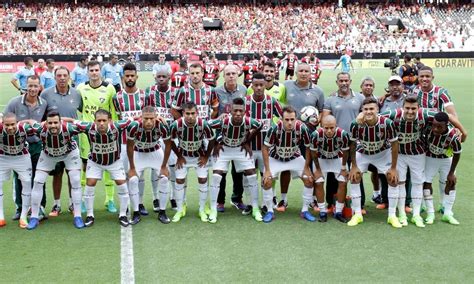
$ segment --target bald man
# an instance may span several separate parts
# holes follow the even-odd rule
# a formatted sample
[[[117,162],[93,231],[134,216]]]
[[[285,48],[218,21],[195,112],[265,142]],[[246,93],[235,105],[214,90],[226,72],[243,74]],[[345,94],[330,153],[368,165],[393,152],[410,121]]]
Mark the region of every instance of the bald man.
[[[338,182],[336,209],[335,218],[341,222],[345,223],[348,221],[343,217],[342,212],[346,195],[346,190],[348,173],[347,168],[347,162],[349,155],[349,133],[336,125],[336,118],[328,113],[322,120],[322,127],[315,130],[312,134],[310,147],[313,160],[315,165],[314,176],[317,201],[320,212],[319,222],[327,222],[327,205],[324,200],[324,182],[328,172],[334,173]]]

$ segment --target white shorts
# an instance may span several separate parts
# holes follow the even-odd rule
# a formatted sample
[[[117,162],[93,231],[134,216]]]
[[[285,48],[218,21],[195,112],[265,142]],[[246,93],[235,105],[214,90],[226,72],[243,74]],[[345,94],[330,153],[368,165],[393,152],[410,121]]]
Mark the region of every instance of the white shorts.
[[[145,169],[149,168],[154,170],[158,172],[159,173],[160,172],[163,161],[164,154],[162,149],[161,149],[151,152],[140,152],[134,151],[134,158],[135,166],[137,173],[137,174],[140,178],[145,170]]]
[[[323,176],[316,181],[317,183],[324,182],[328,173],[335,173],[336,179],[340,182],[346,182],[346,179],[342,176],[338,174],[341,172],[342,162],[342,158],[326,159],[317,158],[323,175]],[[315,169],[315,167],[312,168]]]
[[[222,171],[226,172],[228,171],[229,163],[233,161],[234,162],[235,170],[238,173],[242,172],[246,170],[255,169],[255,166],[253,158],[246,154],[245,150],[241,151],[241,147],[229,147],[224,145],[221,152],[219,153],[219,157],[214,160],[213,169]]]
[[[127,153],[127,145],[122,144],[121,146],[120,161],[122,162],[124,171],[127,173],[128,173],[129,169],[129,161]]]
[[[168,159],[168,163],[166,163],[170,166],[174,166],[176,164],[177,158],[176,154],[171,149],[171,151],[170,155]],[[163,140],[160,137],[160,145],[163,152],[164,154],[165,149],[165,145]],[[175,145],[178,145],[178,141],[177,139],[175,140],[171,140],[172,143],[175,143]]]
[[[80,158],[79,149],[76,149],[63,156],[57,157],[52,157],[48,155],[43,151],[41,152],[38,163],[36,169],[41,170],[46,172],[50,172],[55,169],[57,162],[64,162],[66,170],[82,170],[82,162]]]
[[[103,176],[103,171],[108,171],[112,180],[126,180],[126,175],[124,170],[123,163],[121,160],[119,160],[110,165],[104,166],[105,165],[100,165],[94,162],[89,159],[87,162],[86,173],[86,178],[101,180]]]
[[[452,158],[436,158],[426,157],[425,172],[425,182],[429,183],[433,183],[432,182],[435,176],[439,173],[439,181],[443,182],[447,182],[447,177],[451,166],[452,160]]]
[[[252,155],[255,165],[255,166],[262,174],[264,170],[264,165],[262,152],[260,151],[254,151],[253,150]]]
[[[379,153],[373,155],[369,155],[363,154],[356,152],[356,160],[359,170],[363,173],[367,172],[370,164],[377,168],[378,174],[386,174],[389,169],[390,169],[391,165],[391,149],[387,149]]]
[[[11,176],[12,170],[16,172],[20,180],[25,181],[31,181],[32,177],[32,166],[30,154],[26,154],[28,155],[10,156],[4,155],[0,155],[0,181],[5,181],[9,180]]]
[[[399,182],[405,182],[408,168],[410,169],[411,179],[412,184],[421,184],[426,180],[424,175],[425,171],[425,164],[426,158],[425,154],[415,155],[407,155],[399,154],[398,157],[397,165],[399,176]]]
[[[269,157],[269,160],[270,170],[274,179],[278,177],[280,173],[286,171],[290,171],[291,173],[292,178],[295,178],[302,177],[305,164],[305,159],[301,156],[299,156],[299,157],[289,161],[281,161],[271,157]]]
[[[188,157],[184,156],[186,162],[181,169],[176,169],[175,176],[176,174],[176,179],[185,179],[189,168],[194,168],[196,169],[196,173],[198,178],[207,178],[208,176],[208,164],[204,167],[199,167],[198,164],[198,157]]]

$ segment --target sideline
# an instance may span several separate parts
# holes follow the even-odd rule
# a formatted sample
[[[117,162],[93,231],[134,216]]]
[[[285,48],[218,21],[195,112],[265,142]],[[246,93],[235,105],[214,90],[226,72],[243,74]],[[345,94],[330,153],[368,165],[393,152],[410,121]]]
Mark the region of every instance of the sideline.
[[[133,242],[132,225],[127,227],[121,227],[121,269],[120,267],[121,274],[121,284],[135,284],[134,265]]]

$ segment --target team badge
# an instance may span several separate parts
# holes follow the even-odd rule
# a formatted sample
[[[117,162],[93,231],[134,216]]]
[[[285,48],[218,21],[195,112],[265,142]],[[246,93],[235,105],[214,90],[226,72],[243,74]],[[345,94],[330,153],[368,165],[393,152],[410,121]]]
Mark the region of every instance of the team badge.
[[[380,138],[382,138],[384,135],[384,133],[382,132],[378,132],[376,135]]]
[[[105,101],[105,98],[104,97],[100,97],[99,100],[102,105]]]

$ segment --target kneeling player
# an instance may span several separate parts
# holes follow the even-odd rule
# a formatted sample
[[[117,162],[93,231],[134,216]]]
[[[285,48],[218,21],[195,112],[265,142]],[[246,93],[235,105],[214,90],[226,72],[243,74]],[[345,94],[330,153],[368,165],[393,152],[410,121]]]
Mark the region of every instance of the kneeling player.
[[[205,205],[208,195],[208,162],[209,156],[214,146],[214,133],[206,121],[198,116],[196,104],[189,102],[182,104],[183,116],[175,121],[170,128],[170,133],[171,139],[178,139],[179,143],[179,150],[172,142],[171,144],[177,156],[176,169],[176,186],[175,197],[177,205],[177,212],[172,219],[173,222],[179,222],[186,214],[186,208],[183,204],[184,194],[184,186],[187,176],[188,168],[195,168],[197,174],[199,186],[199,216],[202,222],[208,222],[208,216],[205,212]],[[205,148],[203,143],[206,138],[209,142],[207,150]],[[164,160],[168,160],[169,156],[169,151],[165,155]]]
[[[267,132],[262,150],[262,154],[265,168],[264,175],[264,188],[263,195],[264,203],[267,207],[268,211],[263,218],[264,222],[269,223],[274,219],[273,204],[273,197],[272,180],[277,178],[280,173],[284,171],[290,171],[293,178],[300,177],[303,181],[304,185],[303,194],[303,204],[301,212],[301,217],[313,223],[317,219],[307,210],[313,199],[313,181],[312,174],[309,168],[309,164],[311,161],[311,155],[309,147],[310,143],[310,134],[308,129],[304,123],[296,119],[296,112],[294,108],[290,106],[283,107],[283,118]],[[300,152],[299,145],[302,141],[308,149],[305,154],[306,162]]]
[[[243,183],[243,187],[246,192],[250,192],[252,207],[253,207],[252,214],[256,221],[262,221],[262,217],[258,205],[259,194],[257,177],[253,158],[251,156],[251,149],[250,142],[257,133],[261,126],[260,122],[244,115],[245,111],[245,101],[241,98],[235,98],[232,105],[231,116],[227,116],[221,119],[214,120],[210,123],[212,128],[220,130],[221,134],[220,143],[216,144],[214,152],[216,157],[213,167],[213,174],[211,188],[211,211],[209,217],[209,223],[216,223],[217,219],[217,202],[222,176],[226,174],[230,162],[234,162],[235,169],[237,173],[244,172]]]
[[[81,201],[82,193],[80,181],[81,169],[82,163],[76,141],[72,138],[79,133],[77,126],[63,121],[58,112],[49,112],[46,121],[42,126],[35,124],[35,130],[42,141],[43,147],[36,170],[31,199],[31,217],[27,229],[31,230],[36,228],[39,223],[39,214],[40,204],[43,197],[43,188],[49,174],[55,167],[58,162],[63,162],[68,173],[71,186],[71,194],[73,206],[74,222],[74,226],[79,229],[83,228],[84,224],[81,215]]]
[[[85,133],[87,136],[91,146],[91,151],[87,162],[86,175],[86,184],[84,196],[87,213],[85,224],[88,227],[93,225],[95,220],[93,211],[95,192],[95,188],[97,181],[101,179],[104,171],[108,171],[112,179],[116,183],[120,201],[119,218],[119,223],[125,227],[129,225],[129,221],[126,215],[129,201],[129,195],[126,177],[122,161],[120,159],[121,143],[121,133],[130,125],[131,120],[112,122],[110,112],[100,109],[95,114],[95,119],[94,123],[77,121],[76,124],[80,132]],[[133,156],[128,156],[129,160],[133,159]],[[135,170],[130,167],[130,171]]]
[[[167,158],[171,149],[169,136],[167,126],[157,118],[155,108],[151,106],[143,108],[140,120],[132,123],[128,132],[127,149],[127,154],[134,157],[134,161],[130,161],[130,167],[136,169],[136,173],[129,171],[130,199],[133,212],[132,224],[136,224],[140,220],[139,203],[139,178],[142,178],[145,169],[150,168],[158,178],[159,206],[158,217],[159,221],[165,224],[171,223],[165,212],[169,192],[168,185],[168,175],[167,160],[164,159],[164,154],[160,144],[160,138],[163,138],[165,145],[165,150],[168,151]]]
[[[327,173],[331,172],[335,174],[338,181],[338,186],[335,218],[341,222],[346,223],[347,221],[342,214],[346,193],[347,180],[348,174],[346,166],[349,153],[349,134],[342,129],[336,126],[336,120],[334,116],[330,115],[325,115],[322,121],[322,127],[313,132],[311,140],[311,151],[315,166],[314,178],[316,185],[316,195],[320,214],[319,222],[327,222],[327,205],[325,202],[324,187],[324,183]],[[340,156],[342,152],[342,159]]]
[[[454,204],[456,193],[455,187],[456,181],[455,170],[460,159],[461,147],[461,140],[457,133],[457,130],[448,126],[449,117],[446,113],[440,112],[435,115],[432,125],[432,127],[426,135],[427,146],[425,170],[424,197],[427,207],[427,213],[426,224],[433,224],[434,220],[434,207],[432,193],[432,182],[434,177],[439,173],[439,182],[440,194],[442,194],[442,205],[444,209],[442,221],[455,225],[459,225],[459,223],[453,216],[452,208]]]

